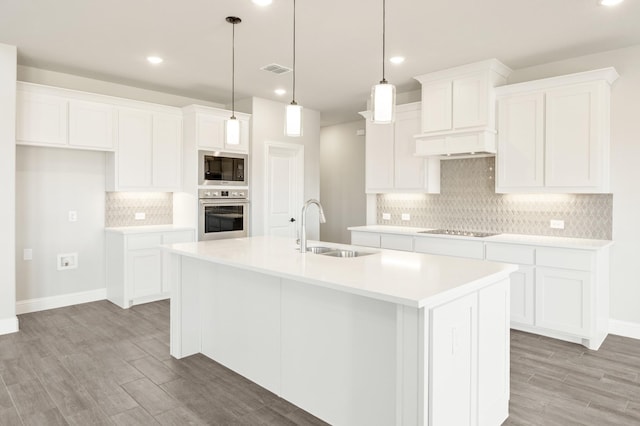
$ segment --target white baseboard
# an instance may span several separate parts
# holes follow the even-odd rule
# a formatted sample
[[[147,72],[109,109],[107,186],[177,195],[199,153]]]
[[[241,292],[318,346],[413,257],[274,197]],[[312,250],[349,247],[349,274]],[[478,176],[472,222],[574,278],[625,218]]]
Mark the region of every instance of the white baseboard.
[[[106,299],[106,288],[100,289],[49,297],[24,300],[16,302],[16,314],[22,314],[39,311],[64,307],[72,305],[97,301]]]
[[[4,319],[0,319],[0,335],[8,334],[20,331],[19,330],[18,318],[16,316]]]
[[[636,339],[640,339],[640,323],[629,322],[611,319],[609,321],[609,333],[612,334]]]

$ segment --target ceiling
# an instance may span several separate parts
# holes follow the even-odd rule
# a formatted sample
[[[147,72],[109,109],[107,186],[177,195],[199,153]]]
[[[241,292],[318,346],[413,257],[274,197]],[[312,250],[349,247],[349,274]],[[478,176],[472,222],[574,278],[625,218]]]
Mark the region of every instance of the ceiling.
[[[236,99],[254,96],[286,102],[291,100],[291,73],[279,75],[260,70],[263,65],[275,63],[290,67],[292,63],[292,0],[274,0],[270,6],[260,7],[247,0],[1,0],[0,5],[0,42],[18,46],[18,64],[151,89],[226,104],[231,100],[231,25],[224,20],[229,15],[239,16],[243,22],[236,27]],[[401,92],[416,90],[419,86],[412,76],[494,57],[515,69],[576,56],[640,44],[640,0],[629,0],[613,8],[596,5],[596,0],[387,0],[387,56],[402,55],[407,59],[402,65],[387,64],[386,78]],[[382,2],[378,0],[297,0],[296,101],[305,107],[321,111],[323,125],[356,120],[358,111],[365,109],[371,86],[382,78]],[[144,59],[151,54],[165,58],[161,65],[152,66]],[[273,91],[279,87],[289,90],[284,96],[276,96]]]

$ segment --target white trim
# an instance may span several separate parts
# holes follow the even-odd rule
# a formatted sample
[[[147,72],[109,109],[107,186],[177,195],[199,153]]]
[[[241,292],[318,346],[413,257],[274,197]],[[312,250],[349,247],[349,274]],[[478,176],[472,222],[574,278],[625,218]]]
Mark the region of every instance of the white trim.
[[[19,331],[19,326],[18,319],[15,315],[14,317],[10,317],[5,319],[0,319],[0,335],[14,333]]]
[[[102,288],[100,289],[48,297],[24,300],[16,302],[16,314],[22,314],[39,311],[64,307],[79,304],[103,300],[107,299],[106,288]]]
[[[547,78],[519,83],[500,86],[495,88],[495,93],[497,97],[507,96],[534,91],[538,91],[547,90],[565,85],[586,83],[594,81],[605,80],[610,86],[620,76],[614,67],[606,68]]]
[[[610,319],[609,322],[609,333],[615,335],[637,339],[640,339],[640,323],[629,322],[620,320]]]

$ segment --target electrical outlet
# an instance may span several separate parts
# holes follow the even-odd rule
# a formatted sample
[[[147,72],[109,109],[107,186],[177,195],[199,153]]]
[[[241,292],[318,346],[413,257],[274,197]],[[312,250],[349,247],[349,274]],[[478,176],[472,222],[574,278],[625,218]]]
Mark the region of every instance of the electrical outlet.
[[[401,218],[404,221],[410,221],[410,214],[408,213],[402,213]]]
[[[356,132],[356,136],[365,136],[365,129],[357,129]]]
[[[24,249],[23,252],[23,260],[32,260],[33,258],[33,253],[32,249]]]
[[[565,228],[564,221],[565,220],[550,220],[550,228],[555,229],[563,229]]]
[[[147,215],[143,212],[136,212],[135,215],[135,220],[145,220],[146,216]]]
[[[57,270],[76,269],[78,266],[78,253],[67,253],[65,254],[58,254],[57,259]]]
[[[382,219],[385,220],[390,220],[391,218],[391,217],[390,213],[383,213],[382,215]]]
[[[68,213],[68,221],[71,222],[75,222],[78,220],[77,211],[71,210]]]

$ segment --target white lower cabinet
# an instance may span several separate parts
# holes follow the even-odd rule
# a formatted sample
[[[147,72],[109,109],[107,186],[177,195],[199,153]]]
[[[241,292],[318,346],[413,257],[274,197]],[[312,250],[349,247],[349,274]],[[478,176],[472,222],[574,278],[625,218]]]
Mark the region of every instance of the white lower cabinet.
[[[128,308],[134,305],[169,298],[169,289],[164,276],[162,256],[160,245],[195,241],[195,230],[178,230],[173,231],[131,233],[113,232],[107,232],[106,238],[107,288],[107,299],[123,308]]]
[[[413,251],[413,237],[409,235],[404,235],[384,234],[380,236],[380,247],[384,249],[392,249],[406,251]]]
[[[352,231],[352,244],[365,246],[409,250],[409,239],[413,237],[413,252],[481,259],[498,262],[517,264],[520,269],[510,275],[510,322],[511,328],[578,343],[592,349],[598,349],[608,334],[609,308],[609,247],[577,249],[463,239],[438,237],[401,235],[381,232]],[[384,240],[392,242],[384,245]]]

